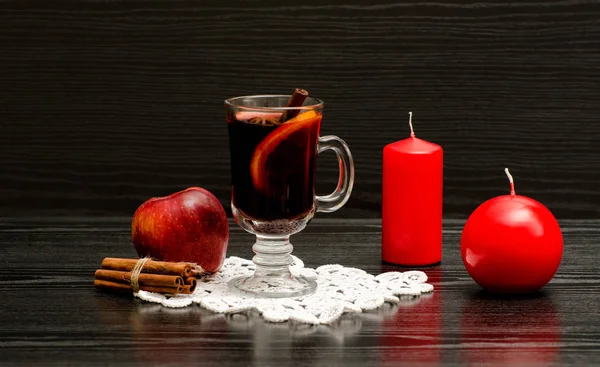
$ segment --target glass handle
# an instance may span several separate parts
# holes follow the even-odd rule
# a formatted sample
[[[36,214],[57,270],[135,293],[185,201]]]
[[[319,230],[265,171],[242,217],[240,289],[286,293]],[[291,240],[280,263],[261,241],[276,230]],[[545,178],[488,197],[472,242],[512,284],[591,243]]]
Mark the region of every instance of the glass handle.
[[[341,208],[347,201],[351,194],[354,182],[354,167],[352,155],[347,144],[340,137],[329,135],[331,136],[324,136],[319,138],[318,153],[321,153],[327,150],[333,150],[337,157],[339,165],[339,178],[337,187],[331,194],[323,196],[316,196],[317,208],[317,212],[333,212]]]

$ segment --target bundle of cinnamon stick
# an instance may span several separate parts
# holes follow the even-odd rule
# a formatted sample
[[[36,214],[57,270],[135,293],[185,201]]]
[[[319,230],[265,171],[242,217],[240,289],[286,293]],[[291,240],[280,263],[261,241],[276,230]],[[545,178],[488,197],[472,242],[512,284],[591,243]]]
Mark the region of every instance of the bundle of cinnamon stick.
[[[151,260],[146,260],[143,265],[137,276],[137,285],[140,290],[166,294],[189,294],[193,293],[197,285],[196,275],[198,266],[192,263],[155,261]],[[110,258],[106,258],[102,260],[101,269],[96,270],[95,275],[94,286],[97,288],[114,291],[118,291],[133,292],[136,284],[132,284],[132,274],[135,278],[134,270],[140,259]]]

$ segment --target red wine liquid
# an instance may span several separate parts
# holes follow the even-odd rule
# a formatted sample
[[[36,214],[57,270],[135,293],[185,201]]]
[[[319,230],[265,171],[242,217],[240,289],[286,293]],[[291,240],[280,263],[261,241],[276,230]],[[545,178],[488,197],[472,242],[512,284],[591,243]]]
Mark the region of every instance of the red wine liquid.
[[[300,219],[314,209],[316,158],[321,116],[319,115],[307,121],[277,124],[277,115],[263,115],[244,112],[235,116],[228,116],[228,124],[233,196],[232,200],[235,207],[251,220],[266,221],[281,219]]]

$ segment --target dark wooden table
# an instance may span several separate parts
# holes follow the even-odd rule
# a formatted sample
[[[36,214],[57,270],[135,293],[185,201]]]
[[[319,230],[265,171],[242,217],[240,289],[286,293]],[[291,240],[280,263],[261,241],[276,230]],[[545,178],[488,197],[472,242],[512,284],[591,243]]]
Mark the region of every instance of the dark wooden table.
[[[597,267],[597,247],[600,237],[600,221],[564,221],[565,253],[559,272],[543,292],[524,298],[496,298],[482,293],[464,270],[458,253],[462,222],[446,221],[444,235],[444,260],[441,266],[425,269],[436,289],[433,295],[376,312],[345,317],[335,325],[314,327],[267,323],[256,317],[215,315],[196,306],[183,309],[169,309],[130,298],[98,292],[92,286],[93,273],[105,256],[135,256],[129,233],[129,218],[104,218],[18,219],[2,218],[0,222],[0,365],[128,365],[277,366],[472,365],[600,365],[600,277]],[[380,229],[378,221],[317,219],[301,234],[294,236],[295,252],[309,266],[336,263],[363,268],[373,274],[397,269],[380,263]],[[252,238],[233,224],[229,254],[250,257]]]

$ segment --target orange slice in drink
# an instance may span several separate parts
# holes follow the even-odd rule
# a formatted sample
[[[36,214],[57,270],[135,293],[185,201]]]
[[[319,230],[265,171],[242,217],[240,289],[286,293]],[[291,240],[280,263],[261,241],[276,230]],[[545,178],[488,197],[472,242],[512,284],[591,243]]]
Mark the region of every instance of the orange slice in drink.
[[[239,121],[243,121],[245,122],[252,119],[253,118],[260,118],[269,119],[267,118],[278,119],[281,115],[281,113],[277,112],[268,112],[246,111],[239,111],[241,112],[237,112],[235,118]]]
[[[250,165],[251,175],[255,188],[265,193],[268,191],[270,182],[276,180],[274,177],[278,176],[285,175],[288,170],[298,169],[297,164],[306,164],[308,152],[309,138],[313,129],[318,135],[318,128],[322,115],[318,114],[314,111],[307,111],[285,122],[270,133],[259,143],[254,152]],[[293,162],[299,159],[306,161],[304,162]]]

